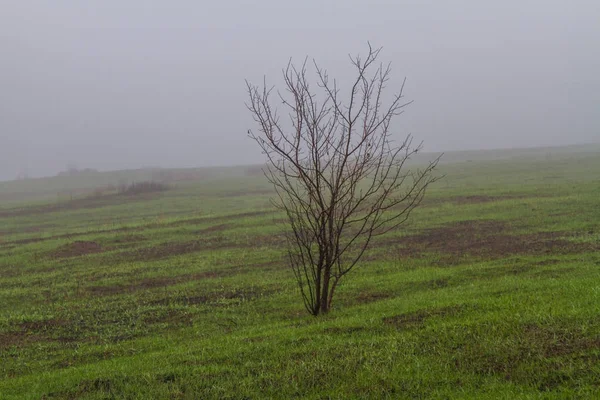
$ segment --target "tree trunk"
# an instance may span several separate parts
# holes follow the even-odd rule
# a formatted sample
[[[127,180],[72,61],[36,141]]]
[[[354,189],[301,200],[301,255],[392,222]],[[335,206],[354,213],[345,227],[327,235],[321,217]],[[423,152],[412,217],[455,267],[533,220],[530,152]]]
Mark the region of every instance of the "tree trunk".
[[[334,280],[333,285],[332,283],[331,288],[329,291],[329,297],[327,300],[328,305],[328,309],[332,308],[331,307],[332,302],[335,290],[339,281],[339,277],[335,277]]]
[[[331,267],[327,266],[325,269],[325,275],[323,278],[321,298],[319,299],[321,300],[320,309],[321,313],[326,314],[329,310],[329,295],[330,277],[330,273]]]

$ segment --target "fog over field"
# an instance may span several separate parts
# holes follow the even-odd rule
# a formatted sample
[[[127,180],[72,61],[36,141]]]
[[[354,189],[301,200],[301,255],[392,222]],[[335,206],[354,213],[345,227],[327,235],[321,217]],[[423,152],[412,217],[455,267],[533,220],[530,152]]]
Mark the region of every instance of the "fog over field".
[[[281,71],[290,57],[301,63],[305,56],[313,57],[343,85],[353,77],[347,54],[365,53],[367,41],[384,48],[380,60],[393,62],[393,87],[407,77],[406,97],[415,101],[400,119],[398,138],[410,132],[431,151],[565,145],[600,141],[600,4],[596,0],[560,1],[347,1],[201,1],[183,0],[175,2],[132,0],[81,1],[25,0],[2,3],[0,20],[0,180],[13,179],[19,174],[34,176],[54,175],[69,164],[82,168],[117,169],[150,166],[177,167],[259,163],[264,158],[245,132],[254,125],[244,105],[246,98],[244,78],[260,84],[265,74],[269,83],[280,84]]]

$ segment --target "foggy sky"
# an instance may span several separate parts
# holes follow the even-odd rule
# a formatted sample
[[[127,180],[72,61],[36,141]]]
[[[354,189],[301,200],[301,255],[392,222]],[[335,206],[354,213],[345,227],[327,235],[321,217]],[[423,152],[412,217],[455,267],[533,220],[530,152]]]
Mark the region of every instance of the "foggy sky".
[[[253,1],[201,0],[154,1],[146,0],[3,0],[0,7],[0,179],[11,179],[25,169],[31,176],[52,175],[72,163],[81,168],[116,169],[149,166],[177,167],[258,163],[264,159],[245,132],[254,126],[245,107],[245,78],[260,84],[265,74],[269,82],[280,83],[281,69],[291,57],[301,63],[305,56],[313,57],[342,84],[352,78],[347,55],[366,51],[366,41],[384,48],[380,60],[393,62],[393,78],[398,85],[407,76],[406,97],[415,101],[400,118],[399,135],[410,133],[424,142],[426,151],[559,145],[600,141],[600,6],[597,0],[567,2],[542,0],[460,1],[257,0]]]

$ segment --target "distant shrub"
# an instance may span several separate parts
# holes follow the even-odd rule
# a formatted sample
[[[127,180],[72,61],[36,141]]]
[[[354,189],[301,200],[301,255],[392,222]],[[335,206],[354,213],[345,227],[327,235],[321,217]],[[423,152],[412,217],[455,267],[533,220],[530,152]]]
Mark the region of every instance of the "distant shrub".
[[[145,181],[141,182],[134,182],[130,184],[123,184],[119,185],[118,190],[119,194],[133,195],[147,193],[160,192],[170,190],[171,186],[167,184],[153,181]]]
[[[205,169],[162,169],[164,170],[156,169],[158,170],[153,170],[151,176],[153,181],[169,182],[184,181],[196,181],[204,179],[211,176],[212,172]]]
[[[98,173],[98,170],[90,168],[80,169],[78,169],[74,167],[68,167],[67,170],[59,172],[56,176],[63,177],[86,176],[93,175]]]

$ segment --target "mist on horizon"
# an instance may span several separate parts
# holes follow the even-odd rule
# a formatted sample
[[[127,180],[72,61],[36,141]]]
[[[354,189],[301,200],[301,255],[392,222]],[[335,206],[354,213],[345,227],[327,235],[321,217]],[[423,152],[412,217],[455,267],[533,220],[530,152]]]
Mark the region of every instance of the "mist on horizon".
[[[412,133],[417,141],[424,141],[425,151],[556,146],[600,141],[600,23],[600,4],[593,0],[570,3],[555,1],[505,1],[501,2],[455,1],[279,1],[161,2],[134,0],[76,1],[25,0],[3,4],[0,20],[0,180],[14,179],[22,173],[32,177],[54,175],[70,166],[103,170],[150,166],[181,167],[250,164],[264,161],[262,153],[245,133],[255,125],[244,104],[247,99],[244,80],[281,84],[281,70],[291,58],[300,64],[305,57],[313,58],[345,87],[354,77],[347,55],[365,54],[368,42],[383,49],[379,60],[393,64],[390,94],[407,78],[405,96],[414,102],[397,121],[398,139]]]

